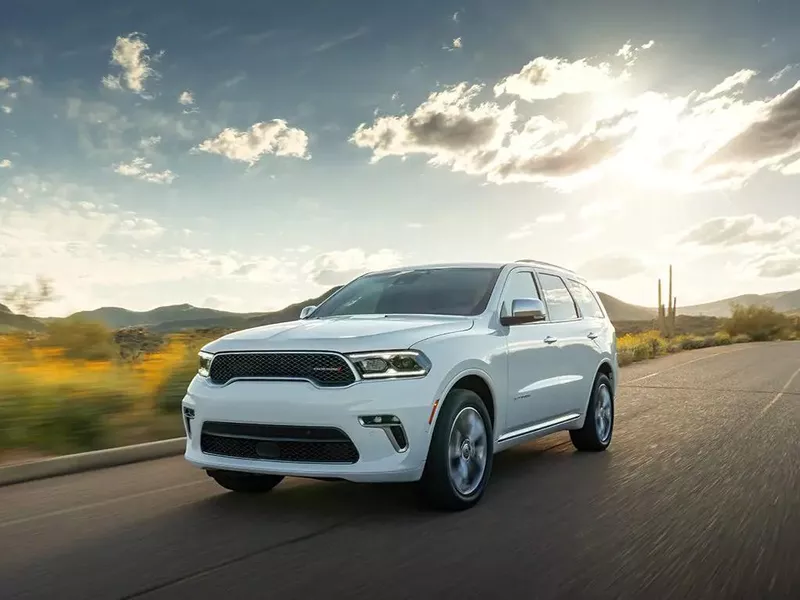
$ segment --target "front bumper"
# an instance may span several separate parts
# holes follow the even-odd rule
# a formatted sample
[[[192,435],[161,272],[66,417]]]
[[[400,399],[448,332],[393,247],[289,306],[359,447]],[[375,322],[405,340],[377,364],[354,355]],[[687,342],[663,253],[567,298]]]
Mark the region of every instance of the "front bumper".
[[[358,482],[416,481],[421,477],[429,444],[431,427],[428,423],[438,387],[428,378],[387,381],[362,381],[345,388],[321,389],[303,381],[237,381],[224,386],[211,385],[204,378],[194,377],[183,400],[184,421],[187,437],[185,457],[191,464],[204,469],[218,469],[314,478],[338,478]],[[204,424],[208,422],[334,428],[347,435],[358,452],[358,459],[353,463],[331,462],[303,462],[252,457],[247,458],[226,456],[204,452],[201,443]],[[400,419],[408,446],[401,449],[382,427],[366,426],[358,418],[372,415],[392,415]]]

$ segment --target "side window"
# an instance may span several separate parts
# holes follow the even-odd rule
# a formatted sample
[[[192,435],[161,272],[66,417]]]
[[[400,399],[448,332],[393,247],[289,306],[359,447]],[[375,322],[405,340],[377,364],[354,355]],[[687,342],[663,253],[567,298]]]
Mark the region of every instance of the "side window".
[[[548,308],[550,321],[564,321],[578,318],[577,310],[574,302],[564,282],[560,277],[540,272],[539,277]]]
[[[510,311],[510,304],[514,299],[529,298],[535,298],[540,299],[533,276],[532,271],[513,271],[509,277],[504,290],[503,299],[506,304],[506,309]]]
[[[568,284],[572,293],[581,310],[582,315],[587,318],[604,318],[603,310],[594,295],[586,285],[569,279]]]

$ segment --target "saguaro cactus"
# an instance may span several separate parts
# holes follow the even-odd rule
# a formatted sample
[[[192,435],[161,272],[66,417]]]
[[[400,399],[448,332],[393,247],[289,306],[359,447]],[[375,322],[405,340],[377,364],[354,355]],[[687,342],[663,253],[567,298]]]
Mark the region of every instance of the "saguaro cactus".
[[[669,293],[668,298],[668,307],[665,307],[662,301],[662,283],[660,278],[658,281],[658,327],[662,336],[669,338],[675,336],[675,325],[677,298],[673,294],[673,280],[672,265],[669,266],[669,274],[668,289]]]

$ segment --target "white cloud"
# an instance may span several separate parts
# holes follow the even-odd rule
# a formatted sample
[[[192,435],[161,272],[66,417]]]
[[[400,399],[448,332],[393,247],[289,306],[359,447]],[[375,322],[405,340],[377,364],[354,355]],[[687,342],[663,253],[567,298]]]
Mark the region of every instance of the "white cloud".
[[[769,78],[769,82],[774,84],[781,80],[783,76],[787,74],[795,65],[791,64],[784,67],[778,71]]]
[[[154,76],[158,76],[157,72],[150,66],[152,61],[151,57],[147,54],[149,47],[140,34],[135,32],[125,36],[117,36],[112,52],[111,64],[116,65],[121,68],[121,73],[114,75],[106,75],[103,79],[104,86],[110,89],[120,90],[124,88],[137,93],[144,93],[146,80]]]
[[[513,240],[517,240],[529,237],[535,233],[536,227],[538,225],[546,225],[560,223],[565,221],[566,217],[564,213],[543,214],[536,218],[534,222],[522,224],[521,226],[507,234],[505,239]]]
[[[463,47],[462,38],[460,37],[456,37],[452,42],[452,47],[455,49],[459,49]]]
[[[1,160],[0,161],[0,168],[8,168],[12,167],[12,162],[8,159],[3,159]]]
[[[192,92],[187,90],[182,92],[179,96],[178,101],[181,104],[185,106],[194,105],[194,98]]]
[[[34,82],[33,78],[29,76],[20,76],[18,79],[19,82],[26,85],[32,85]]]
[[[719,217],[708,220],[694,227],[684,234],[681,241],[702,246],[729,247],[756,244],[770,246],[789,240],[800,239],[800,217],[787,216],[775,221],[766,221],[756,214],[748,214],[734,217]]]
[[[741,93],[743,87],[747,85],[753,77],[757,75],[757,71],[750,69],[742,69],[726,78],[706,93],[702,93],[697,96],[697,101],[700,102],[714,98],[723,94],[732,93]]]
[[[628,79],[630,75],[626,69],[615,75],[612,64],[606,61],[593,64],[586,58],[571,61],[564,58],[545,56],[538,56],[528,63],[518,72],[504,78],[494,86],[494,95],[499,96],[504,94],[516,96],[529,102],[556,98],[566,95],[607,92]],[[616,53],[631,65],[640,49],[635,49],[628,42]]]
[[[308,136],[302,129],[289,127],[286,121],[279,119],[266,122],[260,122],[253,125],[247,131],[240,131],[234,128],[226,128],[215,137],[206,140],[194,148],[193,152],[204,152],[225,156],[231,160],[245,162],[252,165],[259,161],[262,156],[268,154],[291,157],[304,158],[310,158],[308,151]]]
[[[132,177],[151,183],[164,184],[171,184],[177,176],[169,169],[162,171],[152,171],[152,164],[147,162],[145,158],[141,157],[137,157],[128,163],[119,163],[114,165],[114,171],[121,175]]]
[[[545,224],[551,224],[563,222],[565,221],[566,217],[565,213],[552,213],[550,214],[545,214],[540,216],[536,218],[536,223]]]
[[[146,149],[151,148],[157,145],[161,142],[162,137],[157,135],[155,136],[151,136],[144,138],[140,139],[139,145],[141,148]]]
[[[11,114],[13,111],[12,107],[7,105],[2,105],[1,107],[0,105],[0,110],[6,114]]]
[[[11,85],[11,81],[6,77],[0,77],[0,90],[5,90],[9,89]]]
[[[399,266],[401,262],[401,255],[394,250],[384,249],[369,255],[361,248],[352,248],[347,250],[334,251],[318,255],[304,265],[303,271],[313,283],[323,286],[331,286],[344,284],[365,273]]]
[[[604,216],[608,216],[622,210],[622,205],[619,201],[611,199],[613,200],[603,200],[590,203],[585,205],[580,209],[579,214],[581,218],[588,219]]]

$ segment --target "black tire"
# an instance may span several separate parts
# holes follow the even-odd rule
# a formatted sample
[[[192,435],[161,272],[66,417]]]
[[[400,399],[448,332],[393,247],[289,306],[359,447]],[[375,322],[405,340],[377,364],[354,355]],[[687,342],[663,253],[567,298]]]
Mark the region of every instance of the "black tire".
[[[464,510],[472,507],[480,501],[490,478],[493,462],[493,433],[490,416],[481,398],[473,391],[462,389],[454,389],[446,396],[434,429],[420,486],[425,500],[431,507],[441,510],[456,511]],[[477,487],[466,495],[457,489],[450,476],[449,461],[449,445],[450,435],[457,416],[472,408],[479,416],[485,429],[485,465]]]
[[[253,494],[266,493],[270,491],[280,483],[284,478],[283,476],[271,475],[252,474],[218,470],[211,470],[206,473],[215,480],[218,484],[224,488],[237,493]]]
[[[605,374],[599,373],[596,377],[588,405],[587,412],[583,427],[577,430],[570,430],[571,441],[578,451],[594,452],[605,451],[610,444],[613,436],[615,401],[613,387],[609,378]],[[601,435],[600,427],[597,422],[597,414],[600,405],[604,403],[603,398],[607,390],[610,406],[610,412],[607,433]]]

